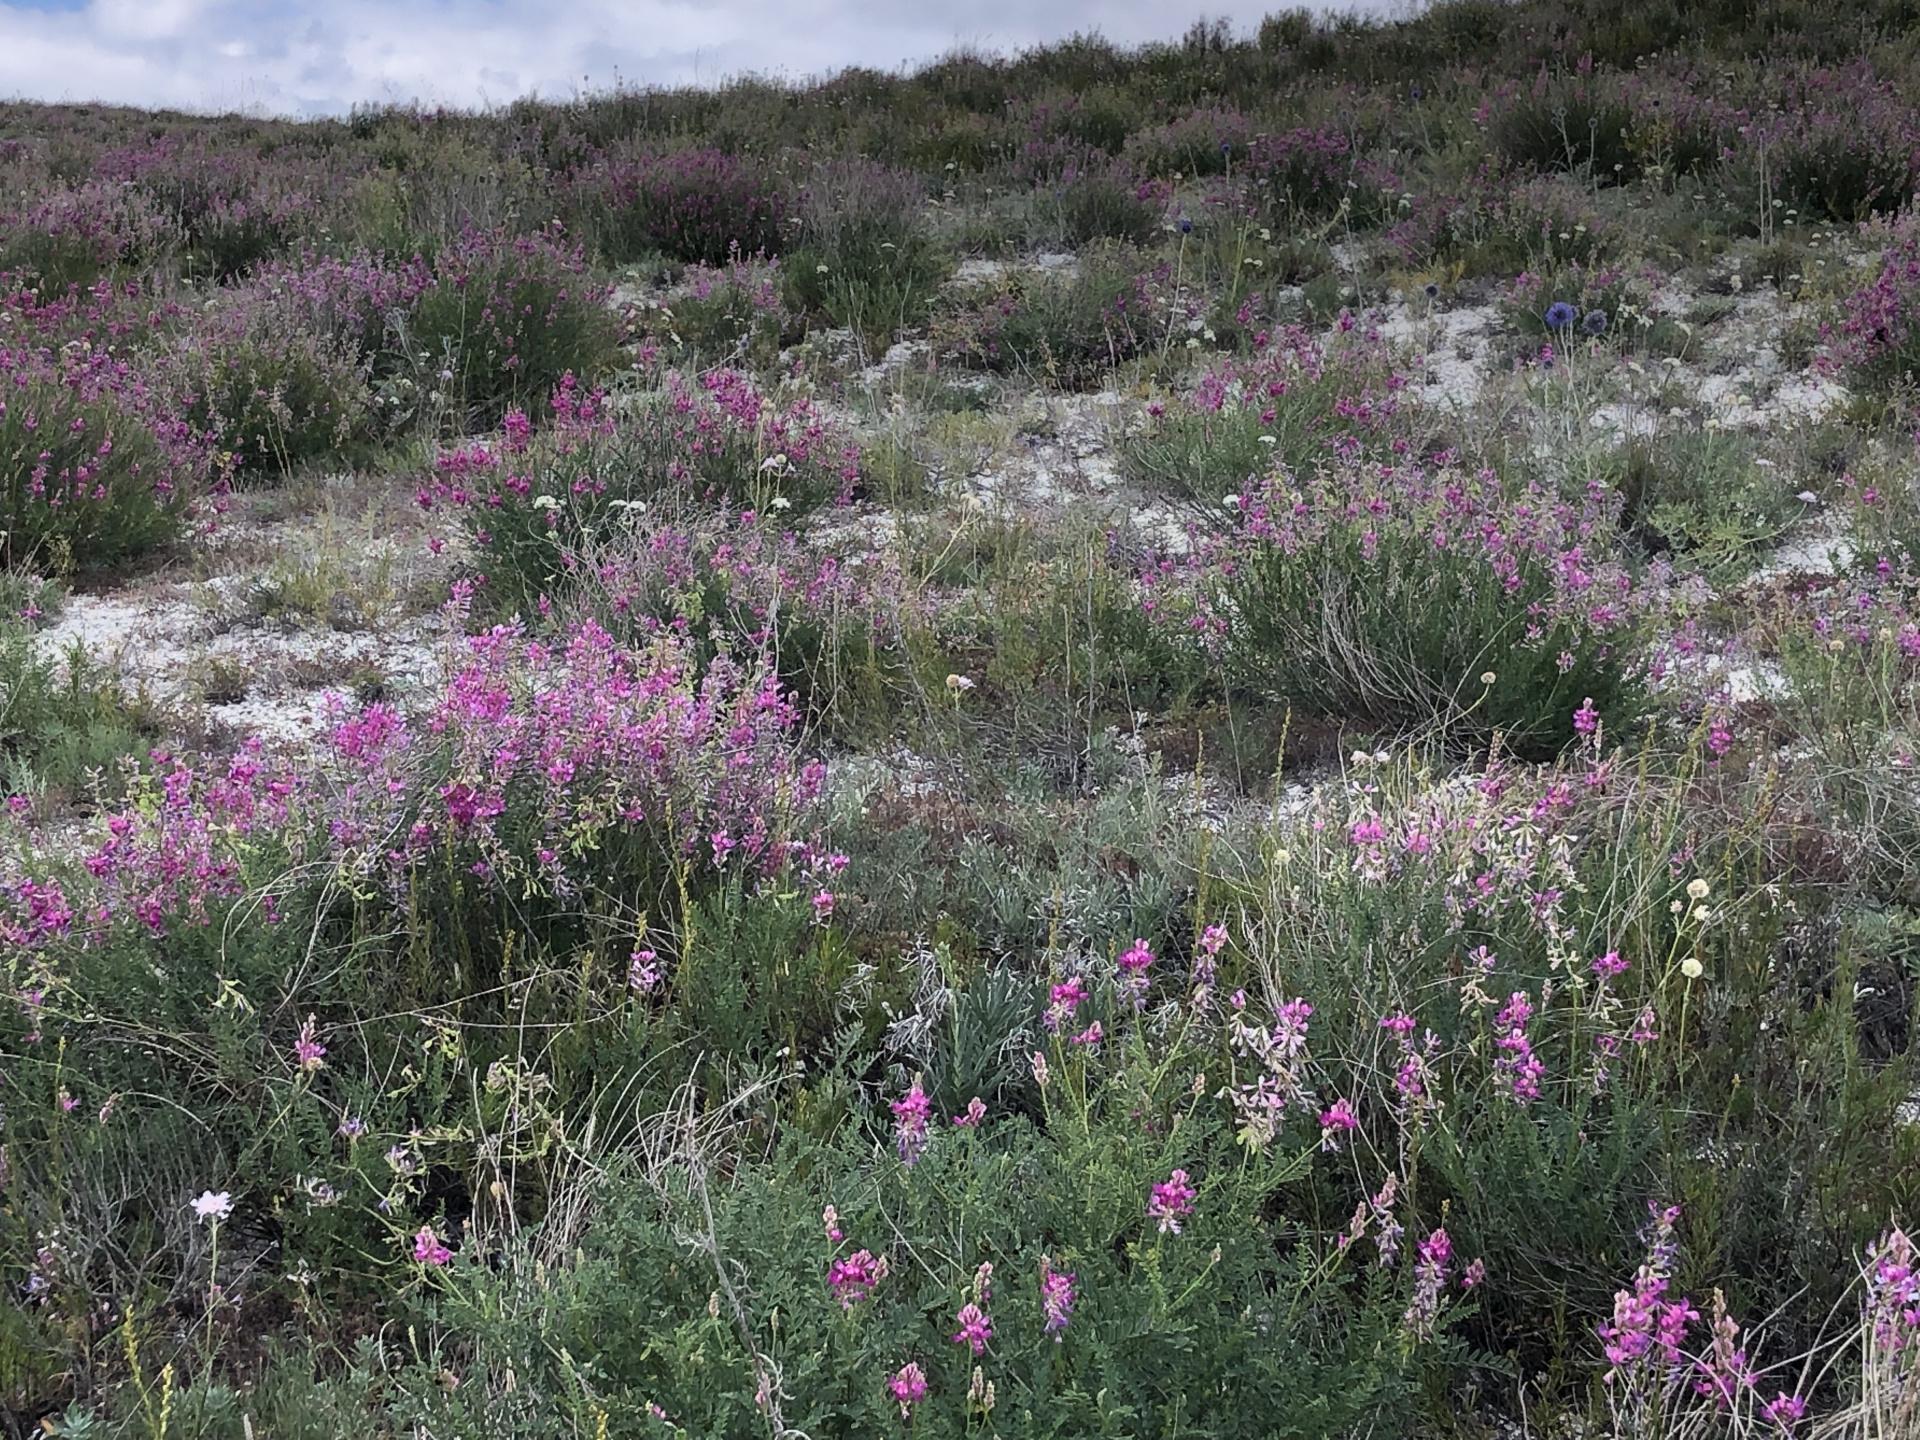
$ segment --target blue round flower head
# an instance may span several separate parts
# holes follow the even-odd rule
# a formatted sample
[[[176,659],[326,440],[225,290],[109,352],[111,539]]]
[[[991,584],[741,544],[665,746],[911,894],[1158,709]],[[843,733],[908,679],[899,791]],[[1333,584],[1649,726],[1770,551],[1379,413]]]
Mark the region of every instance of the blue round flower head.
[[[1428,282],[1423,288],[1423,293],[1428,300],[1433,300],[1438,298],[1440,291],[1438,284],[1434,282]]]
[[[1563,301],[1556,302],[1547,309],[1544,318],[1546,326],[1552,330],[1562,330],[1574,324],[1579,317],[1579,313],[1573,305]]]
[[[1582,328],[1587,335],[1598,336],[1604,334],[1608,327],[1608,318],[1604,311],[1596,309],[1587,312],[1582,322]]]
[[[1219,148],[1222,154],[1226,154],[1230,152],[1232,147],[1231,142],[1227,141],[1221,141]]]
[[[1191,233],[1193,226],[1192,220],[1188,218],[1182,218],[1178,225],[1182,234]]]

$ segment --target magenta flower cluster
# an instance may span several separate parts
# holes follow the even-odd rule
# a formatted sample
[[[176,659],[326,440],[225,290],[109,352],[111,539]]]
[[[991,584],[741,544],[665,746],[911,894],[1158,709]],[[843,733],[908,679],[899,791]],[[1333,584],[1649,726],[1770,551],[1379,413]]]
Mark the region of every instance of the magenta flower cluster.
[[[1147,1210],[1148,1217],[1156,1222],[1159,1233],[1181,1234],[1181,1219],[1192,1214],[1197,1193],[1184,1169],[1175,1168],[1167,1181],[1154,1184],[1151,1188]]]

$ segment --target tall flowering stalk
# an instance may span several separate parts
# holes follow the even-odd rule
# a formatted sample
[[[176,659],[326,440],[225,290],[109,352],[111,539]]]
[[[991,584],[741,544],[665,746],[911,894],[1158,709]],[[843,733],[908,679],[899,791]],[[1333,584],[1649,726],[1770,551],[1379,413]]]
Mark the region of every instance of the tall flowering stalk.
[[[1650,1222],[1642,1233],[1648,1249],[1631,1288],[1616,1292],[1613,1319],[1597,1328],[1609,1367],[1603,1379],[1620,1433],[1659,1433],[1695,1397],[1708,1401],[1715,1412],[1745,1411],[1756,1380],[1739,1329],[1718,1290],[1713,1297],[1710,1337],[1706,1351],[1695,1358],[1685,1348],[1688,1326],[1702,1317],[1689,1300],[1670,1291],[1670,1276],[1678,1248],[1675,1230],[1680,1208],[1650,1204]],[[1797,1420],[1800,1408],[1797,1397],[1782,1395],[1762,1409],[1775,1424]]]
[[[1534,1054],[1526,1028],[1534,1015],[1534,1008],[1526,992],[1515,991],[1496,1019],[1497,1036],[1494,1045],[1501,1053],[1495,1064],[1495,1072],[1502,1085],[1503,1093],[1516,1102],[1523,1105],[1540,1097],[1540,1079],[1545,1069]]]
[[[1451,1239],[1442,1227],[1419,1243],[1414,1270],[1414,1288],[1410,1304],[1403,1318],[1409,1332],[1418,1340],[1430,1339],[1433,1335],[1443,1293],[1447,1282],[1452,1255]]]
[[[926,1148],[928,1136],[928,1123],[932,1108],[930,1100],[923,1091],[920,1077],[916,1076],[906,1096],[890,1105],[894,1118],[896,1151],[902,1163],[909,1168],[916,1164]]]
[[[984,1307],[991,1294],[983,1280],[976,1280],[975,1297],[963,1304],[956,1317],[957,1331],[950,1338],[953,1343],[970,1348],[975,1359],[984,1355],[987,1342],[994,1334],[991,1319]],[[990,1263],[982,1268],[990,1274]]]
[[[1862,1315],[1863,1397],[1880,1434],[1907,1434],[1920,1428],[1920,1266],[1913,1241],[1903,1228],[1895,1226],[1882,1235],[1867,1255],[1864,1268],[1866,1289]]]
[[[1056,1344],[1061,1343],[1070,1321],[1076,1298],[1076,1276],[1071,1272],[1058,1271],[1053,1268],[1049,1257],[1042,1255],[1040,1262],[1039,1285],[1045,1333],[1052,1336]]]
[[[1236,993],[1227,1032],[1229,1045],[1236,1057],[1250,1062],[1248,1074],[1237,1069],[1232,1083],[1222,1092],[1233,1106],[1239,1121],[1239,1140],[1253,1149],[1263,1149],[1274,1141],[1286,1111],[1296,1109],[1312,1114],[1316,1108],[1308,1084],[1308,1025],[1314,1009],[1304,998],[1287,999],[1274,1006],[1272,1026],[1255,1023],[1249,1018],[1244,997]]]

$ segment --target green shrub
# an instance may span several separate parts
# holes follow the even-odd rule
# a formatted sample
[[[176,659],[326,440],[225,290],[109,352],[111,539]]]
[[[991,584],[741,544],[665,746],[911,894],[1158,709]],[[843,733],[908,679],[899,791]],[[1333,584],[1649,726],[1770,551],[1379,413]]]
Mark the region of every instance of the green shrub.
[[[91,658],[78,640],[60,656],[49,654],[21,624],[11,619],[0,623],[0,791],[24,800],[81,799],[95,777],[109,794],[118,786],[118,761],[137,756],[156,733],[150,718],[112,673]]]
[[[144,194],[112,182],[91,180],[77,186],[56,188],[40,195],[27,197],[0,230],[0,269],[30,274],[47,297],[65,294],[70,288],[86,289],[124,269],[158,265],[179,243],[179,229]]]
[[[1319,352],[1289,352],[1284,344],[1278,350],[1218,364],[1198,381],[1194,395],[1167,406],[1123,440],[1121,472],[1147,492],[1194,504],[1217,516],[1223,502],[1231,506],[1276,468],[1307,473],[1332,460],[1337,446],[1350,455],[1386,460],[1406,438],[1391,421],[1397,409],[1389,372],[1378,358],[1358,350],[1329,356]]]
[[[1126,252],[1102,250],[1086,255],[1073,273],[1017,278],[1000,292],[947,319],[936,331],[937,345],[965,366],[997,372],[1022,372],[1069,389],[1092,388],[1102,383],[1115,367],[1147,353],[1166,336],[1166,322],[1150,277],[1128,261]]]
[[[1091,173],[1074,176],[1055,188],[1038,193],[1035,200],[1045,240],[1074,250],[1105,241],[1146,248],[1160,238],[1166,202],[1164,187],[1152,182],[1140,183],[1121,173]]]
[[[386,355],[376,362],[377,374],[409,380],[418,393],[438,392],[462,430],[496,426],[509,408],[538,406],[568,374],[591,379],[615,362],[618,352],[619,328],[578,252],[569,250],[553,235],[517,236],[468,235],[433,256],[431,282],[419,293]]]
[[[244,304],[236,312],[205,327],[191,347],[176,356],[173,383],[184,418],[213,445],[227,454],[242,480],[285,477],[315,461],[348,465],[373,434],[371,367],[350,342],[309,332],[270,306],[251,313]]]
[[[1622,499],[1621,527],[1652,553],[1671,553],[1719,574],[1735,571],[1779,539],[1806,508],[1790,491],[1779,469],[1755,465],[1752,444],[1736,433],[1718,431],[1631,441],[1606,458],[1600,473]]]
[[[742,365],[759,370],[773,366],[784,346],[796,343],[804,336],[803,317],[788,308],[781,298],[781,274],[739,265],[723,271],[689,270],[682,278],[682,291],[661,303],[650,302],[632,314],[636,329],[687,368],[716,365]]]
[[[813,406],[799,399],[780,406],[738,371],[710,371],[696,382],[670,372],[659,391],[640,394],[617,420],[605,416],[603,394],[582,395],[569,377],[557,390],[549,407],[557,418],[556,430],[531,439],[525,416],[512,412],[505,446],[472,446],[441,458],[439,478],[426,497],[451,504],[471,532],[487,574],[486,603],[501,613],[531,613],[540,600],[571,588],[573,572],[611,538],[625,534],[653,507],[669,527],[700,506],[793,517],[847,493],[858,476],[856,449],[837,441]],[[678,530],[666,543],[683,549],[688,534]]]
[[[157,439],[153,419],[136,406],[135,396],[110,373],[100,384],[85,376],[55,376],[30,363],[2,374],[8,383],[0,407],[0,553],[8,567],[101,568],[128,560],[174,539],[190,496],[191,470]]]
[[[1588,76],[1546,76],[1544,72],[1529,93],[1516,98],[1494,122],[1491,135],[1500,154],[1509,164],[1542,172],[1567,172],[1612,185],[1638,173],[1639,156],[1633,143],[1635,115],[1625,100],[1609,93],[1604,83]]]
[[[1536,756],[1554,753],[1571,737],[1582,702],[1620,734],[1646,703],[1634,653],[1640,624],[1626,571],[1596,550],[1592,532],[1612,515],[1597,489],[1583,509],[1559,502],[1539,484],[1508,486],[1489,470],[1471,478],[1449,470],[1332,461],[1294,475],[1280,469],[1237,498],[1238,526],[1186,568],[1154,574],[1148,601],[1158,620],[1200,637],[1234,686],[1321,714],[1397,727],[1430,726],[1481,741],[1497,730],[1511,749]]]
[[[1533,555],[1518,560],[1516,585],[1510,586],[1483,558],[1436,549],[1425,536],[1386,533],[1370,544],[1360,526],[1344,527],[1292,553],[1275,545],[1242,562],[1223,588],[1236,616],[1227,627],[1226,662],[1236,682],[1326,715],[1362,717],[1382,724],[1460,726],[1475,734],[1498,729],[1521,754],[1551,752],[1572,736],[1572,715],[1587,698],[1617,731],[1633,722],[1645,702],[1617,638],[1603,638],[1569,615],[1542,625],[1528,609],[1550,603],[1555,593],[1550,565]]]
[[[1470,778],[1430,773],[1425,749],[1356,762],[1345,786],[1323,788],[1248,889],[1252,911],[1267,918],[1259,971],[1316,998],[1315,1024],[1352,1040],[1329,1082],[1364,1114],[1386,1115],[1414,1156],[1421,1207],[1444,1207],[1460,1252],[1485,1256],[1490,1284],[1467,1328],[1472,1340],[1581,1403],[1588,1379],[1555,1371],[1593,1353],[1593,1324],[1627,1285],[1650,1200],[1681,1205],[1684,1254],[1673,1288],[1723,1288],[1736,1313],[1769,1315],[1767,1354],[1792,1357],[1815,1343],[1859,1273],[1851,1254],[1871,1243],[1889,1212],[1912,1204],[1908,1156],[1920,1143],[1911,1127],[1882,1123],[1912,1082],[1911,1045],[1890,1056],[1863,1020],[1857,977],[1899,987],[1883,1016],[1904,1013],[1911,987],[1825,906],[1840,858],[1810,843],[1783,869],[1781,847],[1801,820],[1766,808],[1767,780],[1717,762],[1703,735],[1682,754],[1621,753],[1602,737],[1548,770],[1499,764]],[[1679,767],[1654,785],[1631,778],[1638,766]],[[1402,1035],[1380,1023],[1399,1014],[1414,1022]],[[1523,1081],[1519,1055],[1543,1067]]]
[[[800,211],[797,246],[781,266],[782,283],[791,306],[853,330],[874,353],[883,352],[899,333],[923,323],[952,265],[927,234],[920,212],[924,207],[924,190],[914,179],[865,162],[847,161],[817,167]]]
[[[1285,1213],[1282,1187],[1313,1159],[1288,1143],[1242,1153],[1220,1111],[1193,1096],[1188,1071],[1225,1057],[1195,1033],[1152,1042],[1117,1020],[1110,1052],[1044,1045],[1049,1083],[1033,1087],[1031,1115],[990,1110],[971,1128],[931,1113],[923,1152],[903,1121],[899,1156],[883,1154],[876,1116],[846,1113],[851,1096],[822,1079],[793,1101],[804,1120],[753,1161],[732,1161],[672,1112],[648,1123],[649,1163],[620,1171],[570,1258],[549,1271],[560,1329],[547,1330],[508,1275],[527,1262],[515,1257],[504,1275],[470,1262],[450,1270],[437,1314],[498,1370],[514,1369],[527,1413],[556,1404],[581,1423],[664,1424],[707,1436],[750,1436],[773,1424],[810,1433],[882,1434],[906,1417],[920,1435],[962,1436],[985,1422],[1005,1434],[1072,1436],[1109,1431],[1308,1437],[1409,1433],[1408,1389],[1449,1345],[1402,1330],[1403,1286]],[[1156,1224],[1152,1194],[1191,1179],[1193,1214]],[[473,1412],[456,1391],[441,1422],[462,1430]],[[970,1321],[985,1329],[978,1352],[962,1338]],[[915,1081],[902,1105],[929,1104]],[[574,1381],[595,1375],[591,1399]]]
[[[717,267],[752,258],[778,256],[788,240],[787,218],[793,202],[787,184],[760,160],[708,148],[605,158],[598,166],[580,173],[573,181],[573,203],[600,254],[617,264],[660,253],[681,261]]]

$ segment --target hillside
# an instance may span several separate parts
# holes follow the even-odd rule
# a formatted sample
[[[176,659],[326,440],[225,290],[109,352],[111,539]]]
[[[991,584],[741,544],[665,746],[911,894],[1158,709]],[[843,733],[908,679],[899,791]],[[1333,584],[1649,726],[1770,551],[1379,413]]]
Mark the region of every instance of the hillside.
[[[383,107],[322,123],[14,103],[0,109],[0,945],[15,1002],[0,1013],[0,1415],[10,1436],[542,1436],[1887,1437],[1920,1435],[1920,1284],[1907,1231],[1920,1185],[1920,563],[1920,8],[1911,5],[1462,3],[1385,23],[1284,14],[1131,52],[1086,37],[1011,57],[959,53],[913,72],[524,100],[484,114]]]

